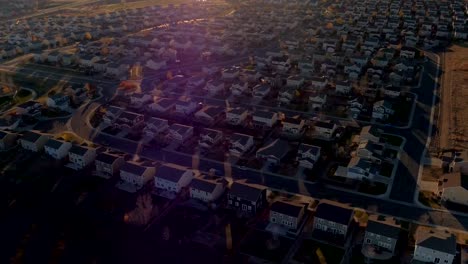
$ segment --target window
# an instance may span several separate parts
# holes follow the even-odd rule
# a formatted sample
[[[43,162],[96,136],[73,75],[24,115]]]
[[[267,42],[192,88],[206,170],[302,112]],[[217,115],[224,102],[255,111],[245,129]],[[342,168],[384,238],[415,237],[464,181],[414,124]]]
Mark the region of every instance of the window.
[[[434,262],[437,263],[441,262],[440,261],[440,258],[435,258]]]
[[[242,206],[242,210],[245,211],[247,211],[247,205],[243,204]]]
[[[367,239],[367,243],[370,244],[371,242],[371,240],[369,239]]]

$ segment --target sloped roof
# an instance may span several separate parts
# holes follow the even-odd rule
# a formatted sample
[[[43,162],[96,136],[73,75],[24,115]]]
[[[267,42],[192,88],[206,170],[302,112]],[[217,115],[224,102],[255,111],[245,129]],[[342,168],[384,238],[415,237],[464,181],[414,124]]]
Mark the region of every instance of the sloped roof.
[[[369,217],[369,220],[367,224],[366,232],[368,232],[391,238],[398,239],[401,231],[401,225],[397,224],[395,218],[380,216],[373,215]]]
[[[303,205],[300,205],[282,201],[275,201],[271,206],[271,211],[277,212],[286,215],[294,217],[298,217],[301,211],[304,207]]]
[[[290,149],[289,144],[286,140],[276,139],[258,150],[256,154],[257,154],[257,156],[265,157],[272,156],[278,159],[279,160],[283,158],[289,151]]]
[[[230,192],[230,194],[245,200],[252,201],[257,201],[259,198],[261,194],[266,187],[264,187],[246,184],[247,183],[234,182],[231,187]]]
[[[324,201],[326,202],[321,202],[317,207],[315,217],[321,218],[327,220],[341,224],[345,225],[349,225],[348,224],[353,216],[353,210],[345,207],[342,205],[338,203],[328,202],[330,201]]]
[[[164,179],[173,182],[179,182],[179,181],[184,173],[188,170],[185,169],[177,168],[164,165],[157,169],[157,171],[155,177],[158,178]]]
[[[454,255],[456,254],[456,240],[455,236],[451,233],[444,231],[433,229],[419,228],[416,232],[415,237],[416,243],[418,246],[427,248]]]

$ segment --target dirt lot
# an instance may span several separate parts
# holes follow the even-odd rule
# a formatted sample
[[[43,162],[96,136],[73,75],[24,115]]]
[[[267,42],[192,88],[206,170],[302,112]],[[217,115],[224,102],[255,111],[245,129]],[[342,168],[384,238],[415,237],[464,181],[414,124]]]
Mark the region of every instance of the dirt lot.
[[[468,100],[465,99],[468,97],[468,47],[455,45],[447,49],[446,55],[441,56],[443,67],[441,103],[441,109],[439,123],[439,148],[444,149],[450,148],[463,149],[468,149]]]

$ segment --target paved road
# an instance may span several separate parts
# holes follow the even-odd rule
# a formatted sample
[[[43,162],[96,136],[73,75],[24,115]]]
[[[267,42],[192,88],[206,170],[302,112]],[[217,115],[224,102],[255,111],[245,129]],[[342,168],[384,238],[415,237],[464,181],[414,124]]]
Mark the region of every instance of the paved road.
[[[318,184],[291,178],[275,176],[268,173],[231,166],[231,175],[235,178],[247,179],[252,182],[264,184],[268,187],[293,193],[299,193],[322,199],[330,199],[365,209],[371,212],[394,216],[410,220],[421,224],[434,225],[463,230],[468,229],[468,217],[441,211],[417,207],[413,202],[419,168],[419,160],[425,147],[432,103],[432,98],[434,83],[433,77],[438,69],[432,61],[428,61],[425,66],[425,71],[421,88],[413,90],[418,95],[418,99],[413,127],[409,129],[400,129],[382,126],[385,132],[401,135],[408,139],[401,157],[390,196],[391,200],[369,197],[337,190],[326,189]],[[129,153],[134,153],[137,149],[137,143],[94,132],[93,130],[85,127],[83,121],[90,113],[84,109],[71,118],[71,127],[76,134],[99,143],[105,143],[116,149]],[[187,166],[191,166],[193,157],[166,150],[145,147],[139,155],[152,159],[176,163]],[[218,175],[225,175],[225,163],[201,159],[198,170],[207,171],[212,168],[216,169]],[[98,106],[94,104],[87,109]]]

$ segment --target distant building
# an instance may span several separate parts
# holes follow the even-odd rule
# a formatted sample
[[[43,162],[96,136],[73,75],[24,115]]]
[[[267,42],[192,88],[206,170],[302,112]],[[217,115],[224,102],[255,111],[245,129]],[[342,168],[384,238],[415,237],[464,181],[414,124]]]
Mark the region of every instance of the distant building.
[[[44,135],[36,132],[30,131],[25,133],[19,140],[19,142],[22,148],[28,150],[35,152],[41,151],[44,147],[45,143],[49,140],[50,136]]]

